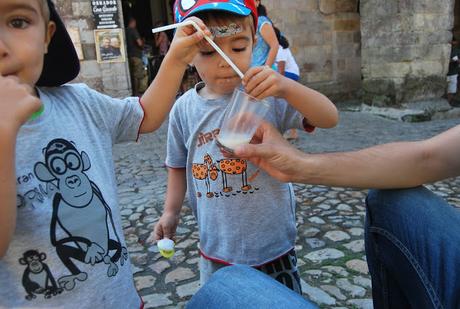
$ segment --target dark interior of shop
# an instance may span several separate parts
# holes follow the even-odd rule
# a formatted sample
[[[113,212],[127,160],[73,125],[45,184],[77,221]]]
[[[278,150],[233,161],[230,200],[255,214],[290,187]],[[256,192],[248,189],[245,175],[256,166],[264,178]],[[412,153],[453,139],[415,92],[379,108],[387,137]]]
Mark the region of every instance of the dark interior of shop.
[[[122,4],[124,23],[126,28],[128,22],[131,17],[135,18],[137,22],[137,30],[145,42],[144,51],[146,70],[148,73],[148,82],[150,83],[155,77],[161,64],[163,57],[159,54],[159,50],[155,45],[154,35],[152,34],[151,29],[163,25],[174,23],[174,17],[173,10],[174,0],[122,0]],[[199,81],[199,77],[196,71],[193,67],[189,67],[185,73],[179,93],[183,93],[195,85]],[[165,32],[169,38],[169,41],[172,41],[173,35],[173,30]]]

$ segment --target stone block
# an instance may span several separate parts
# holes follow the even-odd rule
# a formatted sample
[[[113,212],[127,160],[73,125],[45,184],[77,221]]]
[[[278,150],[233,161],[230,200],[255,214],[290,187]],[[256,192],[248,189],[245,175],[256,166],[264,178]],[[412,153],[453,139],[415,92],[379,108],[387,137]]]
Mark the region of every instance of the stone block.
[[[302,71],[308,73],[308,72],[312,72],[315,71],[316,67],[316,64],[312,63],[304,63],[302,66]]]
[[[99,65],[96,60],[92,60],[88,61],[82,61],[81,64],[81,73],[80,73],[83,78],[101,78],[102,74],[101,75],[101,70]]]
[[[354,13],[358,12],[358,0],[336,0],[336,12],[354,12]]]
[[[83,53],[83,56],[85,60],[96,60],[97,58],[95,46],[95,44],[81,44]]]
[[[401,102],[410,102],[420,100],[432,99],[441,97],[444,92],[446,82],[445,80],[445,76],[434,75],[421,77],[419,76],[413,75],[411,76],[407,76],[398,90],[399,93],[398,98]]]
[[[321,13],[326,14],[332,14],[336,12],[336,0],[320,0],[319,3],[319,9]]]
[[[327,60],[332,58],[332,46],[330,45],[325,45],[321,46],[313,46],[306,48],[305,49],[305,55],[309,62],[313,63],[317,63],[319,65],[323,63]]]
[[[423,77],[434,76],[442,76],[444,71],[444,65],[443,61],[439,60],[437,61],[413,61],[411,64],[411,76]]]
[[[339,31],[359,31],[360,29],[360,23],[359,19],[355,18],[356,19],[340,20],[336,20],[334,23],[334,30]]]
[[[352,42],[353,42],[353,32],[345,31],[337,32],[336,33],[336,38],[335,43],[340,46],[340,45],[344,44],[348,44]]]
[[[88,0],[88,2],[78,2],[72,1],[72,9],[73,15],[74,17],[81,16],[86,16],[84,17],[92,16],[91,4]]]
[[[307,73],[306,76],[307,83],[324,82],[331,81],[332,79],[332,73],[330,72],[309,72],[311,73]]]
[[[411,62],[401,63],[391,63],[379,62],[377,59],[376,63],[370,64],[370,68],[371,78],[403,78],[411,72]]]

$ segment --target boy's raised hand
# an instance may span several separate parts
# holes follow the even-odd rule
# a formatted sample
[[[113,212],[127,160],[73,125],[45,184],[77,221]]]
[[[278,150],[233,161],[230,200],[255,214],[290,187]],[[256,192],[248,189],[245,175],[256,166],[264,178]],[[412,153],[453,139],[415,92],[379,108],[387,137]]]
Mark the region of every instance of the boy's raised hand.
[[[284,97],[287,84],[286,78],[274,70],[267,66],[261,66],[257,67],[253,67],[248,70],[244,76],[242,82],[245,89],[248,94],[258,99],[263,99],[271,96],[278,97]]]
[[[16,131],[29,119],[32,114],[40,109],[41,104],[40,99],[33,95],[33,90],[29,85],[21,84],[18,78],[11,76],[5,77],[0,74],[0,91],[1,95],[0,100],[0,123],[3,127]]]
[[[192,20],[197,23],[197,24],[202,31],[197,31],[195,27],[191,25],[186,26],[177,28],[174,38],[169,49],[168,53],[172,57],[174,57],[177,62],[181,63],[186,66],[191,63],[193,59],[199,50],[199,43],[203,40],[205,35],[211,36],[211,32],[199,18],[195,17],[191,17],[186,20]]]

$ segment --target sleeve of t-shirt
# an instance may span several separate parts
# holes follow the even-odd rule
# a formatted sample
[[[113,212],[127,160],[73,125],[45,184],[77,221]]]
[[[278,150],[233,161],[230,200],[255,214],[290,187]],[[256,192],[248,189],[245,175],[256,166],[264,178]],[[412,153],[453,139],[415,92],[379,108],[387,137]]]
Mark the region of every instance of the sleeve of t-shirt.
[[[125,99],[117,99],[98,92],[90,88],[83,84],[79,84],[78,86],[74,86],[80,88],[79,94],[81,102],[90,110],[96,126],[101,130],[110,134],[113,143],[117,143],[131,141],[135,141],[138,137],[141,124],[144,116],[144,112],[141,105],[138,97],[129,97]]]
[[[185,145],[185,138],[183,124],[180,117],[181,113],[180,105],[178,101],[174,106],[170,114],[169,119],[167,141],[167,151],[165,165],[171,168],[185,168],[187,161],[187,149]]]
[[[280,62],[281,61],[287,62],[288,56],[288,54],[287,49],[283,49],[280,45],[276,58],[276,62]]]
[[[298,129],[310,132],[314,131],[314,127],[309,124],[307,119],[303,115],[290,105],[283,99],[274,99],[274,103],[273,103],[276,122],[279,131],[283,133],[290,129]]]
[[[269,18],[268,18],[264,16],[260,16],[258,22],[259,25],[258,26],[259,31],[258,29],[259,33],[260,32],[263,26],[267,24],[272,25],[272,23]]]

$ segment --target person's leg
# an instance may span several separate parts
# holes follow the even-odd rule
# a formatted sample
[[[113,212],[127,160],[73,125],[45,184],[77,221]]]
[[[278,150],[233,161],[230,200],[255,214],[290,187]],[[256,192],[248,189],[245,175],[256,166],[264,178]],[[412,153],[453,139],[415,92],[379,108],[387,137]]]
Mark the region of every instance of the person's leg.
[[[424,187],[402,190],[386,190],[370,191],[367,200],[367,209],[365,242],[367,259],[372,279],[374,308],[460,308],[460,210],[453,207]]]
[[[447,99],[450,105],[453,105],[454,103],[454,98],[457,91],[457,81],[458,75],[450,75],[452,76],[447,76],[448,87],[447,92]]]
[[[318,308],[299,295],[265,274],[248,266],[235,265],[226,267],[217,271],[210,279],[191,299],[186,308],[191,309],[221,308],[230,309],[262,308],[279,309],[293,308],[300,309]]]

